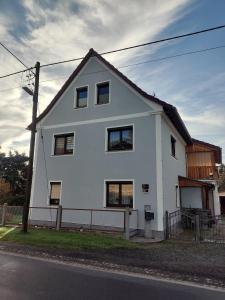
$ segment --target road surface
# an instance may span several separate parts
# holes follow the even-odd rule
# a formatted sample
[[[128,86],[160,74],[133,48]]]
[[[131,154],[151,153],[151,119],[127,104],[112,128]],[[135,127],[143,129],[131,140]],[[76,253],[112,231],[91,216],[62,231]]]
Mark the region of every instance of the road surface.
[[[201,288],[154,280],[94,270],[90,268],[83,268],[72,265],[24,257],[15,255],[0,253],[0,299],[3,300],[48,300],[46,299],[61,300],[73,299],[80,300],[87,299],[96,300],[127,299],[131,300],[135,299],[142,300],[150,299],[157,300],[177,299],[182,300],[202,299],[206,300],[211,299],[216,300],[225,299],[225,293]]]

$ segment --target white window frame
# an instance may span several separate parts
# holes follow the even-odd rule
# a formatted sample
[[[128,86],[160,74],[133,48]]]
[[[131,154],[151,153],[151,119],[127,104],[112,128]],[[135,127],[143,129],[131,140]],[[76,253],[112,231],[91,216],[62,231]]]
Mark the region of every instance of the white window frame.
[[[74,103],[73,108],[77,110],[81,109],[85,109],[88,108],[89,104],[89,86],[90,85],[86,84],[81,86],[76,86],[74,90]],[[82,88],[87,88],[87,106],[83,107],[77,107],[77,90]]]
[[[135,152],[135,127],[134,123],[130,124],[125,124],[107,127],[105,129],[105,153],[120,153]],[[113,129],[127,127],[129,126],[132,126],[133,130],[133,146],[132,150],[124,150],[112,151],[108,151],[108,129]]]
[[[103,81],[102,81],[95,83],[95,92],[94,103],[96,107],[101,107],[105,105],[107,105],[111,103],[111,80],[105,80]],[[98,85],[103,84],[105,83],[109,83],[109,101],[108,103],[100,104],[97,103],[97,99]]]
[[[67,156],[69,157],[74,156],[75,152],[75,146],[76,132],[74,131],[67,131],[69,132],[65,132],[53,133],[52,138],[51,156],[52,157],[67,157]],[[74,140],[73,149],[73,153],[71,154],[62,154],[58,155],[54,154],[55,144],[55,136],[62,135],[66,135],[69,134],[74,134]]]
[[[124,209],[124,207],[107,207],[106,190],[106,183],[109,182],[119,182],[128,181],[132,182],[133,186],[133,205],[132,209],[135,209],[135,179],[104,179],[103,196],[103,208],[107,209],[111,209],[112,211],[112,209],[119,210]]]
[[[48,185],[48,191],[47,202],[47,206],[50,207],[59,207],[57,206],[61,205],[62,191],[62,185],[63,181],[61,180],[49,180]],[[52,205],[50,204],[51,188],[51,183],[59,183],[61,184],[60,195],[59,201],[59,205]]]

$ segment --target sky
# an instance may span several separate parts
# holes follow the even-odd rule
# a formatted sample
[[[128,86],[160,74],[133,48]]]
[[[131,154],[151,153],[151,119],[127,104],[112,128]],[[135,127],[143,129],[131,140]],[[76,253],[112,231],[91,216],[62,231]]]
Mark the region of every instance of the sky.
[[[82,57],[93,47],[97,52],[102,52],[199,30],[225,24],[224,14],[225,8],[225,0],[115,0],[111,1],[106,0],[0,0],[0,40],[28,66],[34,66],[36,61],[45,64],[73,58]],[[176,106],[192,137],[223,147],[223,161],[225,161],[225,47],[204,52],[167,59],[157,60],[165,57],[213,47],[225,46],[225,28],[200,35],[162,43],[104,56],[111,63],[149,94],[155,94],[158,98]],[[26,73],[0,79],[0,141],[1,151],[17,150],[28,153],[30,133],[25,128],[31,122],[32,99],[21,87],[28,83]],[[39,114],[46,107],[63,84],[76,67],[79,62],[73,62],[41,69],[40,79]],[[0,76],[25,69],[22,65],[0,46]]]

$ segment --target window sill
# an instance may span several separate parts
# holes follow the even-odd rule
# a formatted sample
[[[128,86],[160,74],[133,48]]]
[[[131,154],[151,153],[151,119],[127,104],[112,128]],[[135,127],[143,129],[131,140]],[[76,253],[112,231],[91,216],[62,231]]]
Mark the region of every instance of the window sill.
[[[95,103],[95,106],[99,107],[104,106],[110,104],[110,102],[106,103],[101,104]]]
[[[106,206],[108,207],[104,207],[104,209],[115,210],[115,211],[120,210],[126,210],[128,208],[133,210],[134,208],[133,207],[123,206],[119,207],[115,206]]]
[[[111,151],[105,150],[105,153],[125,153],[134,152],[134,149],[130,150],[121,150]]]
[[[75,110],[86,109],[89,107],[87,106],[83,107],[74,107]]]
[[[52,154],[51,157],[70,157],[75,155],[73,154],[66,154],[56,155]]]
[[[60,204],[59,205],[55,205],[47,204],[47,206],[50,210],[50,208],[57,209],[58,209],[58,208]]]

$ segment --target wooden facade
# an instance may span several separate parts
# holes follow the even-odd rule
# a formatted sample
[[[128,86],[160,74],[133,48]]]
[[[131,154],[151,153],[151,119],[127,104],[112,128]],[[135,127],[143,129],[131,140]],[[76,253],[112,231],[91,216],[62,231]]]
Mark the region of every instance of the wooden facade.
[[[193,144],[186,147],[187,161],[187,174],[189,178],[194,179],[195,179],[218,180],[219,178],[218,169],[216,165],[221,163],[221,148],[217,147],[217,146],[193,139]]]

